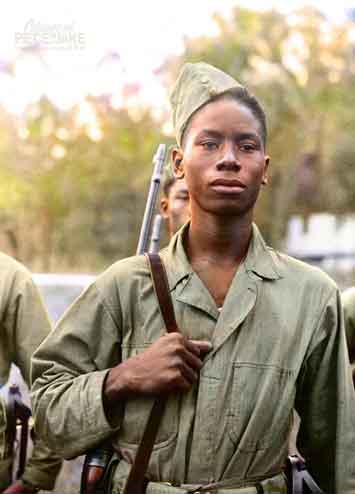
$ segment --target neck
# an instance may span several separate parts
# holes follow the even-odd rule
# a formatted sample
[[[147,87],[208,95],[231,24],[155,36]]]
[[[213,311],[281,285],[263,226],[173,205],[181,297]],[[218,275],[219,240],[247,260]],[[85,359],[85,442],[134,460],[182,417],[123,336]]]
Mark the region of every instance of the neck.
[[[191,263],[197,258],[205,257],[213,259],[221,264],[226,264],[240,262],[246,255],[252,231],[252,212],[250,215],[241,217],[215,216],[209,213],[199,211],[198,216],[191,211],[191,221],[186,242],[187,252]]]

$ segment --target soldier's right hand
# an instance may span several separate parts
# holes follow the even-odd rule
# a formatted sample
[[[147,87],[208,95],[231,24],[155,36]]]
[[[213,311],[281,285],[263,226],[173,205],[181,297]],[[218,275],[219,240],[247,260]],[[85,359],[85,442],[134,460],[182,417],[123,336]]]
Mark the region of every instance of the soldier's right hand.
[[[197,381],[199,370],[201,369],[203,357],[212,347],[210,342],[206,341],[190,340],[178,333],[170,333],[161,337],[143,352],[128,359],[110,370],[106,379],[104,392],[105,398],[109,402],[127,398],[138,394],[147,395],[155,395],[167,393],[174,391],[186,391]]]

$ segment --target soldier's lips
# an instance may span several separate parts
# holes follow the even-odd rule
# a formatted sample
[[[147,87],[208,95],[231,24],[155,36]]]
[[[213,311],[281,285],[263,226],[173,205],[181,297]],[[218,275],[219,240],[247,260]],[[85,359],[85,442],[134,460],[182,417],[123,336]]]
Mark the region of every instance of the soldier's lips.
[[[243,183],[238,180],[234,179],[218,179],[211,182],[210,186],[215,192],[228,194],[239,193],[243,191],[246,187]]]

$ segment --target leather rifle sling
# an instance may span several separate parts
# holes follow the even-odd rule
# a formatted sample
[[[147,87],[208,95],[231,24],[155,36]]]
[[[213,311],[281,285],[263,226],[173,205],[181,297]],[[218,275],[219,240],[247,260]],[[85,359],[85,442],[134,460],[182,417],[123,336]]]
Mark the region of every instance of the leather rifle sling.
[[[167,397],[156,397],[147,422],[145,428],[142,439],[138,447],[124,490],[124,494],[143,494],[145,490],[146,484],[145,476],[157,434],[164,412],[167,400]],[[175,317],[173,305],[170,294],[165,268],[158,254],[146,253],[151,273],[153,284],[167,332],[179,332]]]

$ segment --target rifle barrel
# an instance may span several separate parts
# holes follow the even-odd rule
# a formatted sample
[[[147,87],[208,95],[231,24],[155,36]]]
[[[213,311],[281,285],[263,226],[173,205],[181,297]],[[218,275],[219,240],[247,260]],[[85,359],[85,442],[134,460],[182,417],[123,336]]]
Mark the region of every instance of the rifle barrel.
[[[160,214],[156,214],[154,218],[153,226],[152,229],[151,240],[149,248],[149,252],[152,253],[157,253],[159,250],[160,235],[162,222],[163,220],[162,216]]]
[[[161,180],[163,167],[166,159],[167,147],[165,144],[160,144],[153,159],[154,168],[149,190],[142,226],[138,243],[137,251],[137,255],[140,255],[147,251],[149,236],[153,214],[157,199]]]

